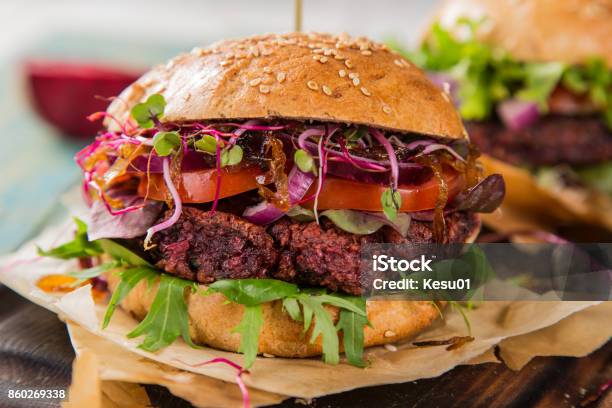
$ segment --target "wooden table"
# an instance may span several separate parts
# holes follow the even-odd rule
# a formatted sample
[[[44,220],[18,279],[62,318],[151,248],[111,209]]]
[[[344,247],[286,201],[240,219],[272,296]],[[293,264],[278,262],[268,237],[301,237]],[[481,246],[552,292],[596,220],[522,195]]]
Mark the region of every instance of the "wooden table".
[[[437,378],[406,383],[365,388],[315,399],[310,404],[314,407],[444,407],[577,407],[602,384],[612,379],[612,341],[607,345],[586,358],[537,358],[519,372],[514,372],[499,364],[486,364],[475,366],[461,366]],[[0,393],[0,407],[59,407],[60,400],[29,400],[7,399],[8,389],[46,388],[67,389],[70,383],[71,366],[74,356],[64,324],[52,313],[25,300],[7,288],[0,286]],[[148,393],[155,406],[174,408],[191,406],[186,402],[173,396],[164,388],[157,386],[147,386]],[[612,393],[609,389],[599,400],[588,405],[590,407],[612,407]],[[304,407],[303,403],[289,399],[278,407]]]

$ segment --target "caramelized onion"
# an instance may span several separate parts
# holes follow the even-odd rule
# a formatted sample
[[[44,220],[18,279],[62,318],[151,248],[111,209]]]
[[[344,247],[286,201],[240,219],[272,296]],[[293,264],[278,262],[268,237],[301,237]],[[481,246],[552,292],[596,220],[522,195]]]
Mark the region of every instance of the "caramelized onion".
[[[283,211],[287,211],[290,207],[289,186],[287,173],[285,173],[286,157],[283,150],[283,144],[280,139],[273,137],[267,137],[264,148],[266,155],[270,154],[270,158],[268,163],[269,168],[266,174],[258,178],[258,184],[259,194],[267,201]],[[274,183],[276,191],[273,191],[264,185]]]
[[[432,155],[430,156],[422,156],[417,158],[418,162],[431,169],[438,183],[438,196],[435,204],[433,222],[433,236],[435,241],[439,243],[445,243],[447,238],[445,221],[444,216],[444,212],[448,199],[448,185],[443,176],[442,166],[437,157]]]

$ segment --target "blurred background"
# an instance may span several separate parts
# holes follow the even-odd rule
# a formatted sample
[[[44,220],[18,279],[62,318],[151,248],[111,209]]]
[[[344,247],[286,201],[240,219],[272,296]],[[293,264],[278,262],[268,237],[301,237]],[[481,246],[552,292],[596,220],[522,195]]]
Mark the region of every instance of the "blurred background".
[[[79,172],[71,157],[93,137],[97,126],[88,123],[83,115],[104,108],[107,102],[95,99],[93,95],[112,96],[151,65],[163,61],[177,53],[227,37],[237,37],[260,33],[292,31],[294,26],[294,0],[251,1],[247,0],[175,0],[171,2],[157,0],[1,0],[0,5],[0,125],[0,159],[3,175],[0,179],[0,254],[12,250],[35,233],[58,209],[58,197],[79,180]],[[398,0],[357,1],[347,0],[303,0],[303,30],[308,31],[347,32],[353,35],[366,35],[381,41],[393,38],[405,44],[413,43],[437,1],[425,0],[402,1]],[[62,129],[49,125],[49,119]]]

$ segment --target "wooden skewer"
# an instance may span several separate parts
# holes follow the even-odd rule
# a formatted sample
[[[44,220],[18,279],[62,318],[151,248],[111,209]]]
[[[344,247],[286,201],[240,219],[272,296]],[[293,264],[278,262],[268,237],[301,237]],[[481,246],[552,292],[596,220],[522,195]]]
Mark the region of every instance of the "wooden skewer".
[[[296,32],[301,32],[302,30],[302,0],[295,0],[295,6],[294,15],[295,13],[294,27]]]

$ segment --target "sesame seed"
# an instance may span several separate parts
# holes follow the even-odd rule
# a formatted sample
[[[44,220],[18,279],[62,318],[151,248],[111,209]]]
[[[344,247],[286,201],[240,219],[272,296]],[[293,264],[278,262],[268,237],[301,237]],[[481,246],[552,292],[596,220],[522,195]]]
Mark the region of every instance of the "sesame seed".
[[[403,67],[403,65],[400,59],[395,59],[394,61],[395,65],[400,66],[398,67]]]
[[[264,56],[268,56],[272,54],[274,52],[270,49],[266,49],[262,50],[261,54]]]
[[[390,330],[388,330],[384,332],[384,337],[388,337],[387,338],[396,336],[396,333]]]
[[[225,60],[223,61],[219,64],[223,67],[224,67],[230,64],[232,62],[228,60]]]
[[[391,109],[388,105],[384,105],[382,109],[384,113],[389,114],[391,114],[392,110]]]
[[[350,69],[353,68],[353,64],[350,59],[348,59],[344,61],[345,66]]]
[[[312,52],[315,54],[323,54],[324,52],[324,50],[319,48],[320,49],[314,49]]]
[[[262,356],[266,358],[275,358],[275,355],[267,353],[263,353]]]
[[[358,86],[360,83],[360,79],[358,77],[354,77],[353,79],[352,77],[352,82],[354,86]]]
[[[322,57],[318,60],[322,63],[326,63],[328,61],[328,57],[322,56],[324,57]]]
[[[252,79],[249,83],[250,86],[258,86],[261,82],[262,81],[261,78],[254,78],[256,79]]]
[[[347,73],[344,69],[342,69],[338,71],[340,77],[342,78],[346,77]]]
[[[266,67],[263,68],[263,72],[266,73],[271,73],[272,69],[271,71],[271,68],[266,66]]]
[[[326,56],[328,56],[332,55],[332,54],[334,50],[329,48],[328,48],[324,50],[324,55]]]
[[[312,49],[316,48],[314,44],[308,44],[308,46],[307,44],[308,48]]]
[[[359,77],[358,73],[352,72],[348,74],[348,77],[351,79],[357,78]]]
[[[346,59],[346,57],[340,54],[337,54],[333,57],[337,60],[342,60]]]
[[[397,347],[391,344],[385,344],[384,346],[386,350],[390,351],[391,352],[395,352],[397,351]]]
[[[371,56],[372,54],[373,53],[369,50],[365,50],[361,51],[361,54],[365,56]]]
[[[364,87],[362,87],[360,88],[362,93],[367,96],[371,96],[371,95],[370,91],[366,88]]]
[[[307,86],[312,90],[316,91],[318,90],[318,86],[316,82],[311,80],[307,82]]]
[[[332,91],[331,90],[328,86],[324,85],[322,87],[323,92],[327,95],[330,96],[332,95]]]
[[[234,54],[232,53],[228,53],[226,56],[227,59],[231,59],[234,58]]]
[[[273,83],[274,81],[274,79],[270,76],[266,75],[262,80],[263,85],[264,84],[268,84],[268,85]]]
[[[267,85],[260,85],[259,87],[259,91],[262,93],[266,94],[270,92],[270,87]]]
[[[283,72],[278,72],[276,78],[279,83],[281,83],[285,80],[286,76],[287,75]]]
[[[321,58],[321,56],[317,54],[316,54],[312,56],[313,59],[317,61],[319,61]]]

